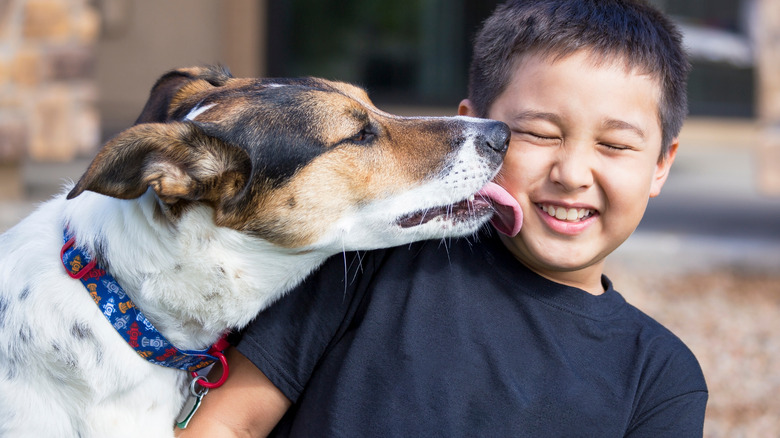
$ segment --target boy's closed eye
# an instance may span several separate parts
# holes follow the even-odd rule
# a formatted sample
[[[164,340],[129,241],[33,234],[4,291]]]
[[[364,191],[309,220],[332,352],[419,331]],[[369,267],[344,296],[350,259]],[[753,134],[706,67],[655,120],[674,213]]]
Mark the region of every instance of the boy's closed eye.
[[[631,151],[640,151],[644,149],[644,143],[643,138],[637,136],[630,132],[614,132],[607,135],[600,135],[596,137],[596,141],[599,147],[603,148],[604,150],[616,153],[622,151],[630,152]]]
[[[628,151],[636,149],[631,146],[623,144],[601,142],[598,144],[605,148],[612,151]]]
[[[556,144],[560,143],[561,139],[560,137],[553,134],[542,133],[533,131],[523,130],[516,131],[512,131],[512,136],[517,139],[523,141],[527,141],[532,143],[541,144]]]

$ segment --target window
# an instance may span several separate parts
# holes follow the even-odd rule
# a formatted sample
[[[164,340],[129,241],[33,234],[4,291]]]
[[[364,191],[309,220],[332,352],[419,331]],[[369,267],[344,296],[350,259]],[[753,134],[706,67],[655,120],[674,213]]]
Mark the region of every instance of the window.
[[[352,0],[334,1],[312,0],[268,0],[268,71],[270,76],[316,76],[353,82],[365,87],[377,105],[404,105],[441,106],[453,109],[467,93],[467,74],[473,36],[480,24],[500,2],[496,0]],[[753,64],[747,23],[750,0],[652,0],[655,4],[667,12],[681,25],[690,48],[694,67],[689,80],[689,102],[692,115],[752,116],[754,112]]]
[[[320,0],[269,1],[268,71],[270,76],[316,76],[353,82],[366,87],[376,103],[423,105],[440,105],[454,108],[467,92],[467,72],[473,35],[482,20],[488,16],[499,1],[463,0],[346,0],[338,2],[324,2]]]

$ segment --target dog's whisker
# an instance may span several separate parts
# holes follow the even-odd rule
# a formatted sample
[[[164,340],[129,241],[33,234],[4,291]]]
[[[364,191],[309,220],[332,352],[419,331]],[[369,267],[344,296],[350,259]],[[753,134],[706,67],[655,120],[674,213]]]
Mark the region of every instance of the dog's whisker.
[[[421,225],[425,223],[425,218],[429,211],[429,209],[424,209],[420,218],[420,221],[418,225]]]
[[[452,236],[448,236],[443,238],[442,238],[440,242],[440,247],[442,247],[443,246],[448,258],[448,264],[451,264],[449,249],[449,245],[448,241],[450,241],[451,237]]]
[[[342,253],[344,269],[344,277],[343,281],[344,285],[342,301],[346,300],[347,292],[348,273],[348,269],[345,242],[343,233],[342,231],[342,236],[341,241],[342,245]]]

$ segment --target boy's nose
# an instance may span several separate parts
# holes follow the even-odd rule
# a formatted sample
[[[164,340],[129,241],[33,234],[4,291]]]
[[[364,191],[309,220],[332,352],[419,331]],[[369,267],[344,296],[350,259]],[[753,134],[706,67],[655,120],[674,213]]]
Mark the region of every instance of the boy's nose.
[[[568,145],[559,148],[555,162],[551,170],[550,177],[551,180],[565,190],[569,192],[588,187],[593,184],[593,173],[586,148],[580,147],[569,147]]]

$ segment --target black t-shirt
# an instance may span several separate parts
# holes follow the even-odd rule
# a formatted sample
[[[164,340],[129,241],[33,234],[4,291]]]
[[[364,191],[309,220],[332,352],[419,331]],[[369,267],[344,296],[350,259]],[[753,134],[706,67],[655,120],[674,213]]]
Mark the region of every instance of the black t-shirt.
[[[508,437],[701,437],[707,390],[699,364],[687,347],[670,332],[627,302],[604,276],[605,293],[598,296],[542,278],[518,263],[497,238],[481,234],[477,239],[425,242],[384,250],[335,256],[300,286],[264,312],[247,328],[238,347],[294,404],[274,431],[275,436],[324,437],[366,437],[370,436],[429,437],[485,436]]]

